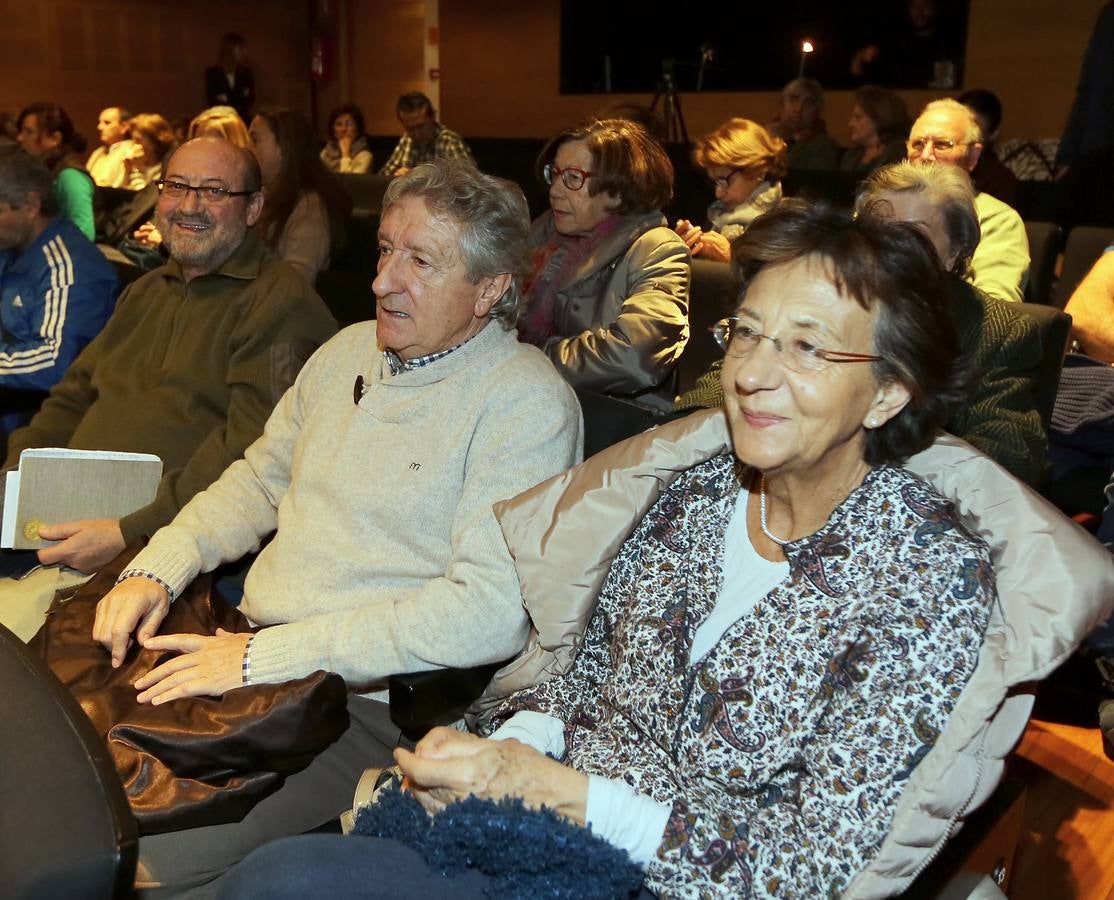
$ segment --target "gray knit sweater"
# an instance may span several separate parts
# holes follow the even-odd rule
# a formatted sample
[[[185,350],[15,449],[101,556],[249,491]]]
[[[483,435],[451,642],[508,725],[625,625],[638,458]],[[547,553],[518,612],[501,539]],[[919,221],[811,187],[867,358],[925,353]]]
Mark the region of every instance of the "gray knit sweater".
[[[323,669],[341,674],[356,691],[377,690],[391,673],[476,665],[505,658],[520,650],[528,631],[516,574],[492,511],[492,503],[513,496],[577,462],[582,452],[582,429],[577,399],[540,350],[517,342],[515,333],[493,322],[460,349],[425,367],[391,376],[377,347],[373,321],[345,329],[316,353],[274,411],[261,438],[206,491],[196,496],[132,563],[180,592],[197,574],[256,549],[267,535],[278,530],[249,572],[241,612],[265,627],[254,639],[250,653],[252,683],[283,681]],[[363,399],[355,405],[352,386],[358,374],[366,380]]]

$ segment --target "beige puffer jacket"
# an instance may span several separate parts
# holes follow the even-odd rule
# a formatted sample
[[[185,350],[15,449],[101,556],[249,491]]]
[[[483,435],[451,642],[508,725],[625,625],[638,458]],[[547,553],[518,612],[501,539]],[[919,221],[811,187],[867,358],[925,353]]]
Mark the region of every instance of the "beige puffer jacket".
[[[984,801],[998,785],[1006,758],[1026,727],[1033,699],[1023,686],[1047,675],[1069,655],[1084,636],[1114,609],[1114,560],[1103,547],[1036,494],[960,439],[945,434],[906,466],[953,500],[968,526],[988,541],[994,559],[1001,606],[991,622],[978,664],[936,744],[912,774],[896,808],[891,829],[873,861],[850,882],[845,898],[885,897],[901,893],[932,860],[966,817]],[[527,650],[500,671],[473,710],[469,723],[476,727],[499,698],[522,687],[563,674],[572,666],[579,643],[611,563],[626,537],[677,474],[731,448],[724,411],[710,409],[656,428],[611,448],[495,509],[517,567],[524,603],[534,624]]]

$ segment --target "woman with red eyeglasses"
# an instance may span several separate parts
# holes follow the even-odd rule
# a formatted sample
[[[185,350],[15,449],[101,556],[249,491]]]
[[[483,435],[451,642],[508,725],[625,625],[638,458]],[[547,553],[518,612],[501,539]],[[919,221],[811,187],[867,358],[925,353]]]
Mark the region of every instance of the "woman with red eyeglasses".
[[[550,210],[536,220],[531,228],[532,272],[527,284],[527,308],[519,324],[520,339],[538,345],[574,387],[634,399],[655,409],[671,408],[670,375],[688,338],[689,251],[684,242],[668,227],[661,210],[672,197],[673,167],[661,145],[639,125],[626,119],[602,119],[569,128],[550,141],[538,159],[541,176],[549,188]]]

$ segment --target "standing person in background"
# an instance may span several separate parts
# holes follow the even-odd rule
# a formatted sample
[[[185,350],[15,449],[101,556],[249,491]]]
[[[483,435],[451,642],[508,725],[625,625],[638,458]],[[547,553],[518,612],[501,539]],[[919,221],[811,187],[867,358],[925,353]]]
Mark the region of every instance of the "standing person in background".
[[[909,123],[907,108],[899,95],[888,89],[868,85],[858,88],[854,93],[854,102],[848,124],[852,146],[844,152],[840,167],[844,171],[865,175],[883,166],[903,160],[906,155],[905,139]]]
[[[265,241],[279,257],[292,265],[312,286],[319,271],[327,266],[332,248],[343,243],[344,224],[351,209],[351,199],[318,157],[316,136],[308,120],[300,113],[280,108],[262,108],[252,121],[249,131],[252,144],[251,149],[260,164],[266,201],[257,226]]]
[[[797,78],[787,84],[782,93],[779,117],[767,126],[768,131],[784,140],[788,147],[788,167],[794,170],[834,170],[839,167],[841,150],[837,142],[828,134],[823,116],[824,102],[823,91],[819,82],[811,78]]]
[[[381,171],[384,175],[401,176],[420,163],[429,162],[439,158],[450,159],[463,159],[474,163],[471,153],[459,134],[445,127],[437,120],[435,110],[429,98],[419,92],[410,92],[400,96],[396,106],[396,112],[405,132]]]
[[[320,156],[327,168],[333,172],[359,174],[368,172],[372,164],[372,154],[369,147],[362,110],[356,104],[346,104],[337,108],[330,114],[328,129],[330,137]]]
[[[90,155],[86,163],[86,168],[96,185],[108,187],[123,187],[127,179],[125,161],[134,148],[129,138],[129,129],[130,113],[122,107],[110,107],[101,111],[98,119],[97,130],[101,144]]]
[[[218,65],[207,68],[205,74],[206,106],[226,105],[235,109],[245,123],[250,120],[255,99],[254,77],[251,68],[247,66],[246,41],[242,34],[228,33],[222,37],[218,52]]]
[[[124,159],[127,172],[126,186],[133,190],[141,190],[160,177],[162,165],[177,146],[173,130],[168,121],[159,114],[140,113],[132,118],[130,124],[130,133],[134,148],[131,154]]]
[[[82,161],[86,143],[85,138],[75,131],[72,120],[62,107],[54,103],[38,102],[25,108],[20,112],[18,141],[25,150],[43,161],[53,176],[53,189],[60,213],[74,223],[89,240],[95,240],[93,208],[94,184]]]
[[[773,207],[782,197],[781,179],[786,173],[787,148],[784,142],[756,123],[742,118],[732,118],[697,142],[693,155],[695,163],[704,170],[714,186],[716,200],[708,207],[709,230],[704,231],[687,220],[678,220],[675,229],[688,246],[693,256],[724,262],[730,260],[730,241],[741,235],[753,220]]]

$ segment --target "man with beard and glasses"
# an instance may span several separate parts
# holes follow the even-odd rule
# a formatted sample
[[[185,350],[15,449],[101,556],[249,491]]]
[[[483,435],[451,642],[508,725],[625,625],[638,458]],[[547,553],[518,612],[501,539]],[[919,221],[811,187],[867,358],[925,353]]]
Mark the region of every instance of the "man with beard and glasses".
[[[221,138],[200,138],[185,143],[167,162],[154,217],[171,259],[126,288],[104,330],[81,353],[29,424],[10,436],[6,466],[14,467],[25,448],[51,447],[152,453],[162,458],[164,474],[154,502],[123,518],[50,523],[39,530],[42,537],[55,543],[39,551],[37,561],[48,567],[21,581],[0,578],[0,619],[26,640],[36,631],[54,590],[102,567],[130,544],[168,524],[191,497],[209,486],[261,433],[268,415],[314,350],[335,332],[335,323],[322,301],[294,269],[271,254],[253,228],[263,208],[260,171],[253,156]]]

